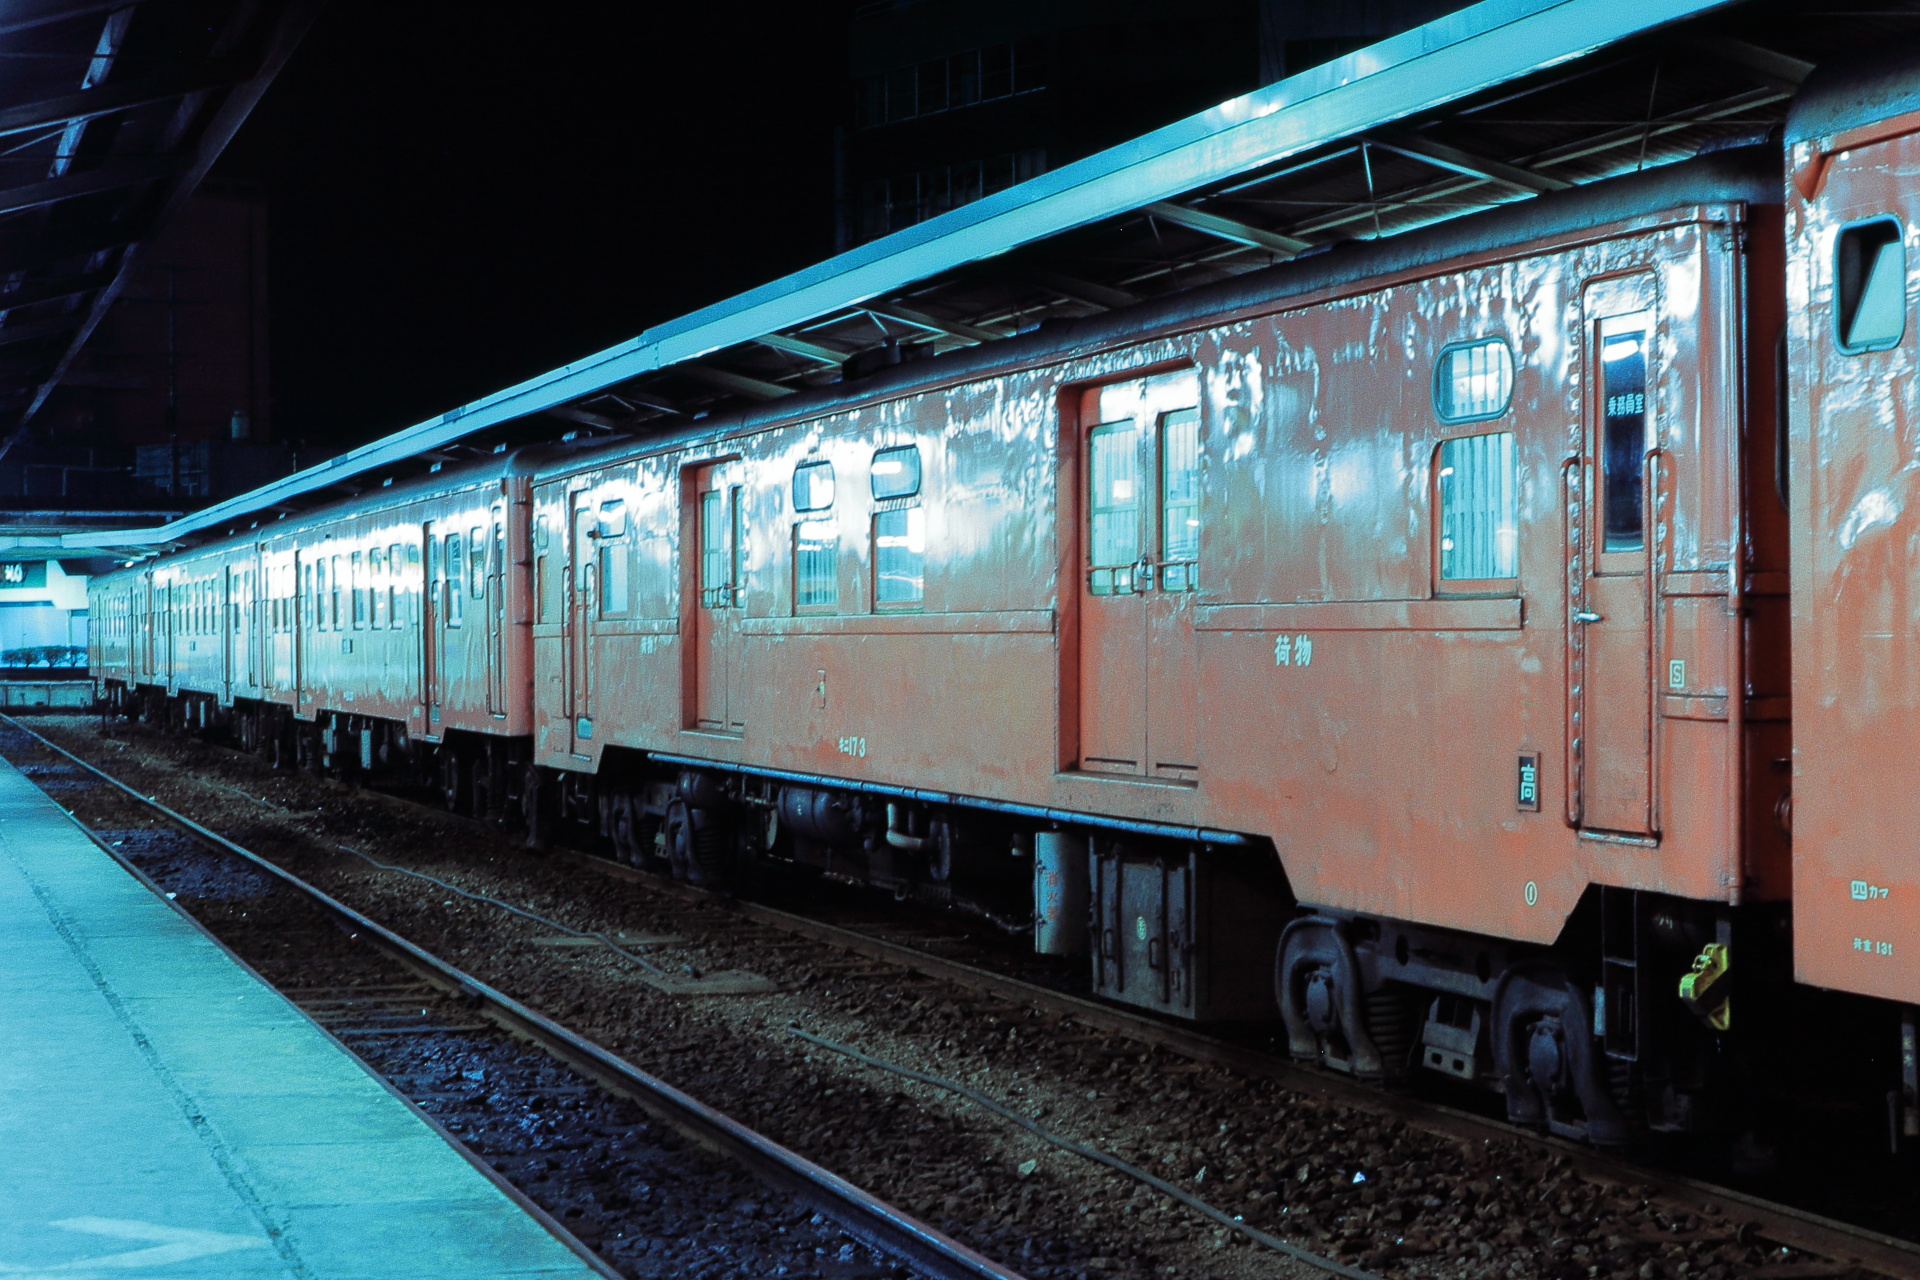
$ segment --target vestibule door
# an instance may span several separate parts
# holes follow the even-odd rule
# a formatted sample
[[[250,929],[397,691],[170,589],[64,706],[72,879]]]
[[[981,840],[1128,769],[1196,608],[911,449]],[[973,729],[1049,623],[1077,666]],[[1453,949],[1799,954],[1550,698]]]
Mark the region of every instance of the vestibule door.
[[[688,489],[693,505],[691,524],[698,559],[691,565],[693,616],[690,728],[735,734],[744,730],[745,703],[736,687],[740,682],[740,620],[744,612],[746,532],[741,466],[737,459],[698,468]]]
[[[1087,389],[1080,403],[1084,559],[1080,582],[1079,765],[1088,772],[1187,781],[1198,780],[1198,669],[1190,610],[1199,579],[1201,438],[1197,375],[1186,370]]]
[[[1653,780],[1651,565],[1658,524],[1654,517],[1659,452],[1654,446],[1651,281],[1632,278],[1590,288],[1585,303],[1586,360],[1590,378],[1582,483],[1575,487],[1578,535],[1571,544],[1574,572],[1568,575],[1578,594],[1571,604],[1569,655],[1570,818],[1584,830],[1648,836],[1656,832]]]

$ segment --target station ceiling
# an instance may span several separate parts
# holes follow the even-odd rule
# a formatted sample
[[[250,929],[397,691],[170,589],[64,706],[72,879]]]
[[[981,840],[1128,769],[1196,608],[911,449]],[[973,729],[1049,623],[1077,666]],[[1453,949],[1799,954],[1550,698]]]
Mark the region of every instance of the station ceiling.
[[[321,7],[321,0],[13,0],[0,6],[0,457],[19,440],[119,294],[144,244],[157,235],[200,183],[299,42]]]
[[[132,552],[264,520],[470,454],[567,433],[642,435],[856,376],[863,368],[1001,339],[1058,317],[1083,317],[1241,274],[1347,240],[1385,237],[1477,210],[1771,136],[1798,86],[1823,59],[1920,39],[1920,0],[1827,4],[1769,0],[1486,0],[1466,9],[700,311],[256,491],[155,529],[119,535],[112,545]],[[74,545],[107,546],[107,534],[75,535]]]

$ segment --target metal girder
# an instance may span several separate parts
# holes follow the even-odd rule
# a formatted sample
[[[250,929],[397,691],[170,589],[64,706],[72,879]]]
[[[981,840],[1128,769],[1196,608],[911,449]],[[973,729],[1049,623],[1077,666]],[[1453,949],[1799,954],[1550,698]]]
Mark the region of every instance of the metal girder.
[[[14,323],[0,324],[0,346],[10,345],[37,340],[69,332],[78,327],[84,316],[76,312],[44,319],[37,319]]]
[[[88,0],[78,4],[71,0],[39,0],[39,3],[14,3],[5,16],[0,18],[0,36],[101,13],[106,13],[129,7],[129,0]]]
[[[619,400],[626,401],[661,412],[678,416],[685,416],[688,411],[673,401],[659,395],[629,387],[621,387],[617,393],[609,393]]]
[[[1024,273],[1043,288],[1074,301],[1104,309],[1114,309],[1133,305],[1140,301],[1139,296],[1122,289],[1039,268],[1027,268]]]
[[[1311,246],[1311,242],[1263,230],[1229,218],[1168,202],[1154,202],[1143,207],[1142,211],[1154,217],[1232,242],[1289,256],[1296,255]]]
[[[759,344],[835,366],[841,365],[851,358],[849,354],[798,338],[782,334],[767,334],[755,339]]]
[[[56,277],[26,284],[12,292],[0,293],[0,312],[7,311],[90,292],[107,284],[112,279],[109,273],[96,272]]]
[[[794,394],[795,389],[713,366],[700,364],[689,364],[676,369],[676,371],[720,389],[734,392],[763,400],[775,399]]]
[[[1371,145],[1469,176],[1495,181],[1534,194],[1567,189],[1574,184],[1514,165],[1473,155],[1457,148],[1427,138],[1407,137],[1391,139],[1369,138]]]
[[[66,122],[90,119],[143,105],[224,87],[247,77],[251,69],[235,62],[222,66],[209,66],[190,73],[163,74],[117,84],[110,84],[36,102],[0,110],[0,135],[24,132]]]
[[[994,341],[1006,335],[958,320],[943,319],[897,303],[869,303],[861,308],[872,314],[894,320],[928,331],[977,343]]]
[[[8,214],[103,192],[180,176],[194,166],[191,154],[111,159],[97,168],[63,175],[38,182],[0,190],[0,214]]]
[[[544,411],[549,416],[589,426],[599,430],[616,431],[620,429],[620,424],[613,419],[568,405],[550,407]]]
[[[1797,89],[1814,69],[1812,63],[1735,38],[1723,37],[1698,41],[1700,47],[1713,54],[1773,81],[1783,87]]]

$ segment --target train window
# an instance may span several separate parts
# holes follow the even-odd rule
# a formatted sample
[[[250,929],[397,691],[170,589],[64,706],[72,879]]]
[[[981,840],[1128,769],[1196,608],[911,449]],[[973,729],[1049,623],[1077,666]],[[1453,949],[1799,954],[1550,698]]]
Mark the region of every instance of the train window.
[[[1511,431],[1447,440],[1438,451],[1438,484],[1440,523],[1440,578],[1448,580],[1503,579],[1517,576],[1517,464],[1515,436]]]
[[[925,520],[923,508],[911,507],[877,513],[874,518],[874,600],[878,605],[903,605],[921,602],[924,597]]]
[[[305,580],[304,587],[307,600],[307,617],[314,622],[315,629],[318,629],[318,610],[317,605],[322,589],[316,579],[316,566],[309,564],[305,566]]]
[[[476,526],[469,531],[468,544],[468,589],[473,598],[480,599],[485,594],[486,545],[484,527]]]
[[[448,628],[462,626],[465,593],[463,589],[464,559],[461,534],[449,533],[445,539],[444,565],[445,569],[444,586],[446,599],[445,624]]]
[[[725,492],[716,488],[700,494],[702,607],[724,607],[732,602],[728,574],[731,567],[727,546],[727,527],[725,519]]]
[[[1897,346],[1903,336],[1906,310],[1906,278],[1904,245],[1900,224],[1894,218],[1878,218],[1841,229],[1837,242],[1834,302],[1837,334],[1841,349],[1850,355]]]
[[[629,608],[629,574],[630,546],[625,536],[628,525],[626,509],[623,500],[610,500],[600,504],[598,518],[601,595],[600,600],[601,616],[623,615]]]
[[[1140,503],[1138,465],[1138,431],[1131,419],[1094,427],[1089,434],[1089,465],[1090,487],[1089,516],[1090,592],[1095,595],[1122,594],[1133,592],[1133,568],[1140,556]]]
[[[918,494],[921,483],[921,468],[919,451],[916,444],[879,450],[874,456],[870,476],[872,496],[876,499],[905,498]]]
[[[329,607],[329,625],[331,629],[338,630],[343,629],[346,619],[346,611],[343,607],[342,596],[347,587],[346,577],[344,572],[345,558],[340,555],[331,556]]]
[[[1187,409],[1165,414],[1160,418],[1161,446],[1161,590],[1188,591],[1197,590],[1197,562],[1200,532],[1199,468],[1199,415],[1197,409]]]
[[[1602,395],[1603,551],[1638,551],[1644,548],[1644,469],[1648,437],[1646,397],[1648,314],[1642,313],[1602,322],[1600,390]]]
[[[1436,364],[1433,385],[1433,396],[1436,413],[1443,422],[1456,423],[1497,417],[1506,411],[1511,400],[1513,377],[1512,353],[1503,339],[1492,338],[1451,346],[1443,350]]]
[[[366,628],[368,622],[368,593],[366,568],[362,553],[357,551],[350,554],[352,627],[357,630]]]
[[[796,608],[803,610],[831,610],[837,607],[837,529],[832,520],[815,519],[796,522],[794,529],[794,597]]]
[[[835,496],[835,478],[832,463],[823,461],[800,464],[795,470],[792,486],[792,497],[794,509],[799,512],[824,511],[832,506]]]

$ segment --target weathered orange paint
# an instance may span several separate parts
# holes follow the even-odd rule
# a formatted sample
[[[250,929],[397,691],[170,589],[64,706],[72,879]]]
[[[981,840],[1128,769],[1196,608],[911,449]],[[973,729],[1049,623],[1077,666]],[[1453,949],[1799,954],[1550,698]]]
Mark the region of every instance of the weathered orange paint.
[[[1795,141],[1791,161],[1798,167],[1825,156],[1825,181],[1811,196],[1796,187],[1787,206],[1793,548],[1793,876],[1795,973],[1803,983],[1920,1003],[1920,912],[1920,861],[1914,853],[1920,810],[1920,594],[1920,426],[1915,375],[1920,329],[1913,321],[1914,226],[1920,218],[1920,136],[1903,115],[1897,128],[1860,127],[1844,131],[1844,148],[1821,139]],[[1906,331],[1894,349],[1846,355],[1836,339],[1834,284],[1837,237],[1848,224],[1888,213],[1899,218],[1907,256]]]
[[[1551,941],[1589,883],[1624,885],[1725,902],[1786,887],[1760,870],[1781,845],[1745,813],[1770,807],[1785,779],[1750,775],[1743,735],[1784,733],[1784,703],[1735,727],[1754,626],[1762,649],[1784,649],[1778,612],[1736,623],[1727,610],[1734,578],[1785,569],[1778,524],[1757,547],[1739,512],[1750,477],[1744,432],[1771,430],[1765,407],[1749,403],[1743,207],[1708,204],[1413,269],[973,382],[861,398],[821,414],[774,418],[693,446],[638,444],[548,469],[536,479],[535,511],[561,513],[578,493],[626,496],[669,541],[630,566],[653,610],[589,624],[621,678],[600,684],[593,741],[566,751],[565,710],[537,684],[541,764],[590,770],[607,746],[634,748],[1270,837],[1301,900],[1531,941]],[[1140,478],[1159,465],[1148,427],[1174,405],[1183,378],[1201,415],[1202,527],[1198,592],[1088,595],[1086,435],[1099,424],[1135,420]],[[1658,478],[1646,553],[1582,558],[1595,530],[1594,297],[1611,292],[1650,312]],[[1513,430],[1520,455],[1520,575],[1497,591],[1450,597],[1433,566],[1433,464],[1443,439]],[[700,680],[695,708],[718,702],[703,666],[718,633],[686,589],[704,479],[725,458],[745,496],[743,570],[730,658],[749,678],[729,686],[726,733],[711,714],[684,714],[683,680]],[[920,445],[927,538],[925,601],[909,612],[875,607],[866,469],[876,448]],[[827,518],[839,533],[838,609],[823,615],[794,607],[790,486],[795,466],[822,458],[835,464],[839,491]],[[1443,427],[1429,403],[1433,360],[1450,342],[1503,335],[1517,354],[1513,407],[1499,420]],[[1541,754],[1548,791],[1539,814],[1515,806],[1519,753]],[[1590,604],[1615,614],[1580,637],[1568,618]],[[1141,503],[1141,548],[1159,546],[1152,503]],[[1577,743],[1586,716],[1602,722],[1603,747]]]

